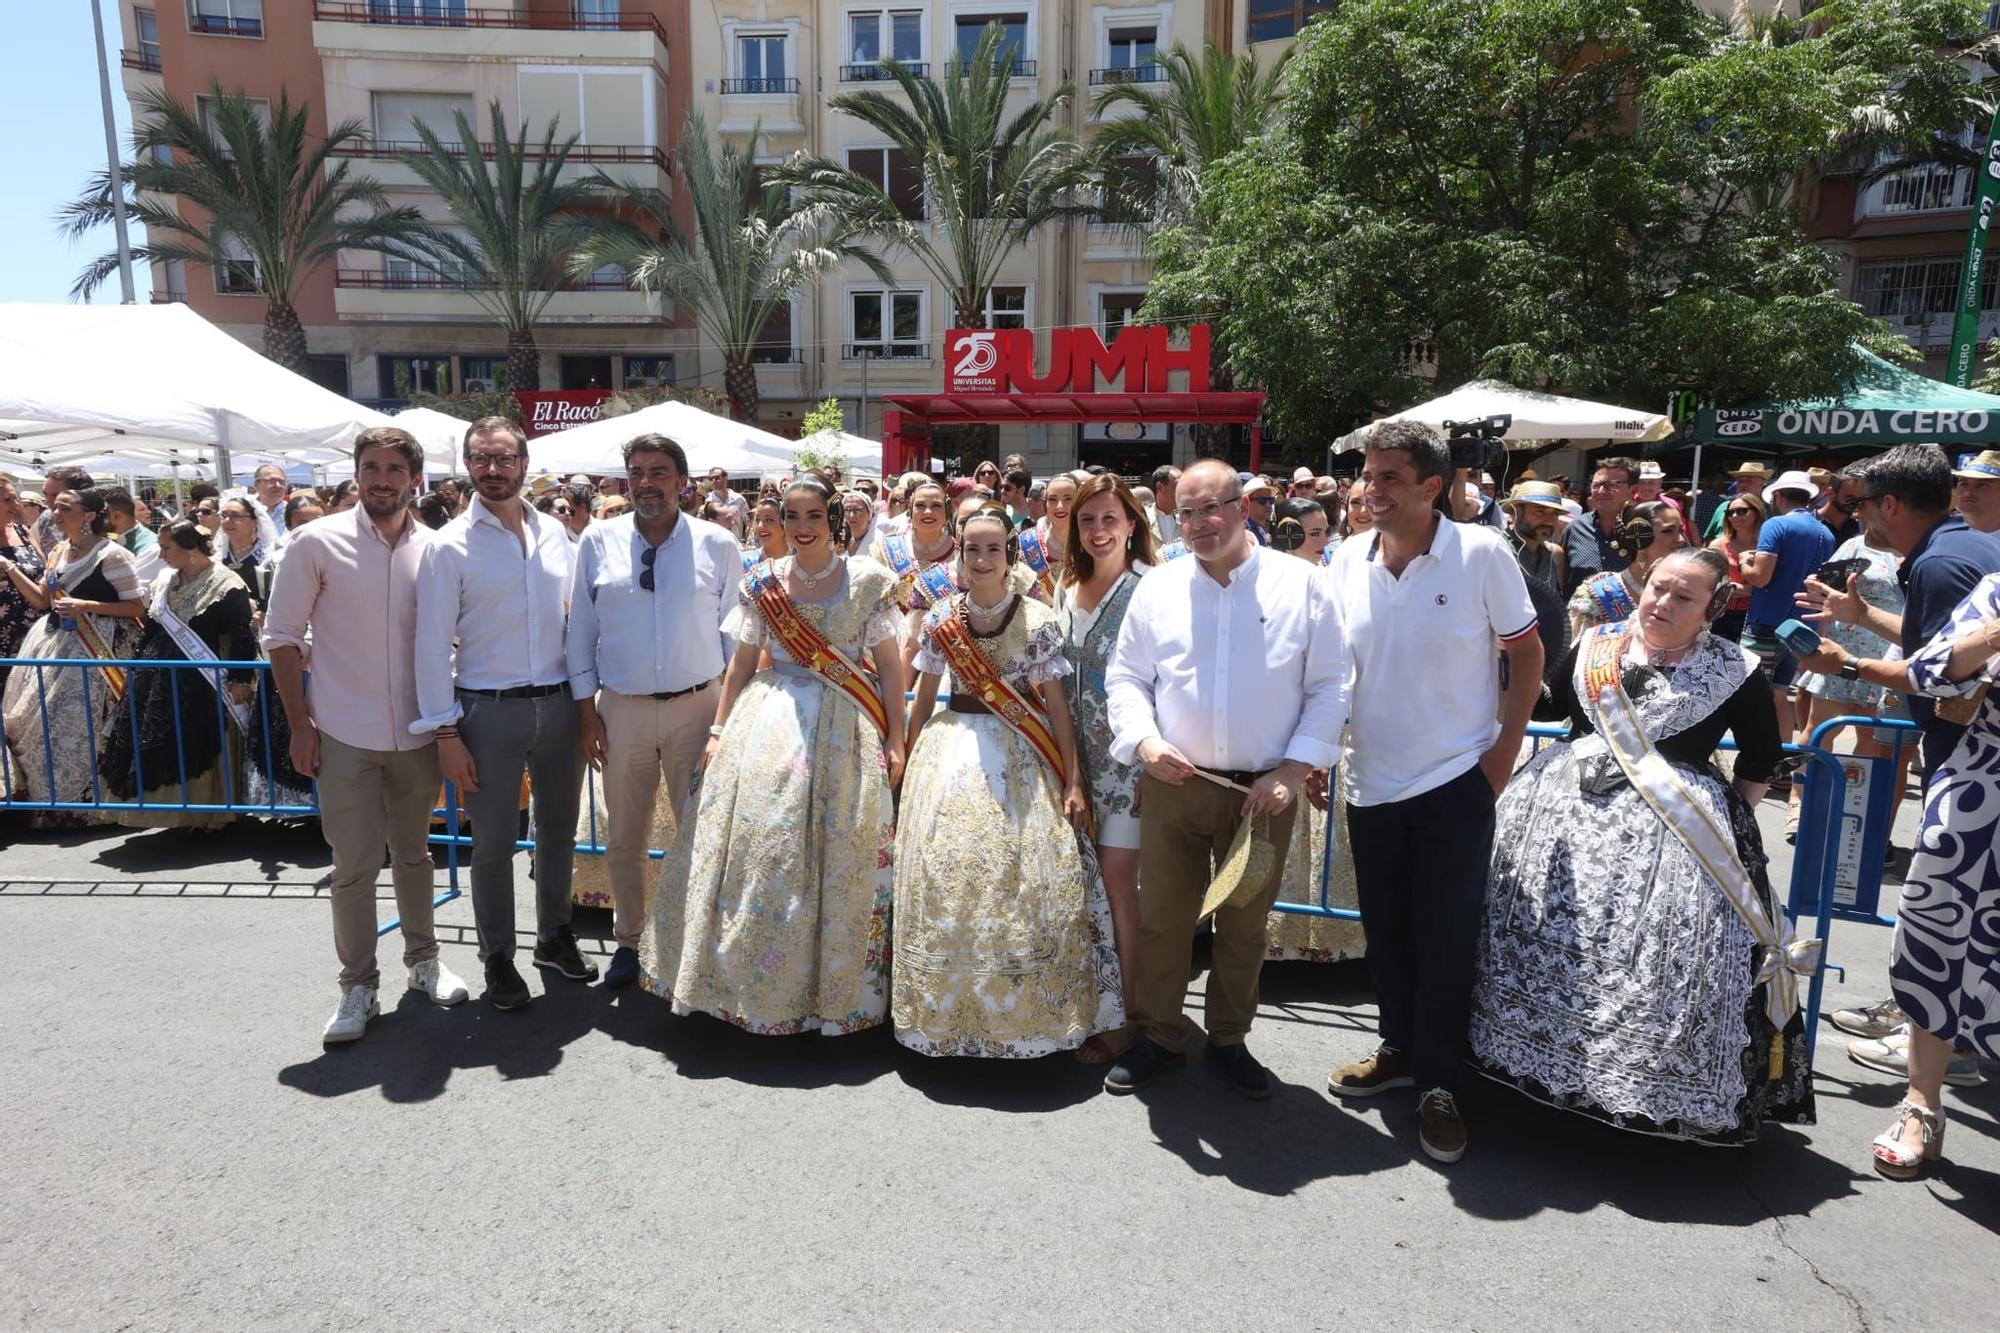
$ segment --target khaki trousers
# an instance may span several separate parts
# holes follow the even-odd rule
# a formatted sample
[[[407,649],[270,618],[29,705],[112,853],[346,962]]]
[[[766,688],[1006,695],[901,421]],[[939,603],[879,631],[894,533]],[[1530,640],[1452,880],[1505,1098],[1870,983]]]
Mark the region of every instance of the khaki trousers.
[[[407,751],[374,751],[349,746],[322,732],[318,780],[322,833],[334,855],[331,894],[335,944],[343,992],[357,985],[378,986],[376,884],[387,846],[404,944],[405,967],[438,956],[434,924],[434,871],[427,840],[431,810],[442,780],[435,743]]]
[[[1240,825],[1244,794],[1194,776],[1178,787],[1141,776],[1140,921],[1137,1014],[1145,1036],[1168,1051],[1181,1050],[1187,1033],[1182,1011],[1191,970],[1193,938],[1204,894]],[[1211,1044],[1242,1043],[1251,1028],[1259,997],[1259,982],[1267,941],[1267,917],[1282,885],[1284,849],[1289,848],[1299,803],[1297,798],[1286,811],[1269,819],[1270,833],[1280,851],[1277,864],[1247,906],[1221,908],[1214,917],[1211,961],[1206,990],[1206,1028]]]
[[[605,688],[598,694],[597,709],[606,731],[605,770],[598,776],[607,812],[606,867],[613,901],[615,945],[636,948],[646,920],[647,890],[657,875],[647,854],[661,779],[666,781],[670,808],[677,821],[682,813],[715,715],[717,695],[712,685],[672,700],[623,695]]]

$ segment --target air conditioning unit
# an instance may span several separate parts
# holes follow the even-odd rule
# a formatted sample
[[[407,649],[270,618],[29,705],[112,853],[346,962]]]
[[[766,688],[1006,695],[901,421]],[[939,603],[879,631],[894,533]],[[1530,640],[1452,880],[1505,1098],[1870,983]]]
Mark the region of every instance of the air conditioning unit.
[[[497,381],[489,378],[477,377],[466,377],[462,383],[463,392],[470,393],[492,393],[497,392]]]

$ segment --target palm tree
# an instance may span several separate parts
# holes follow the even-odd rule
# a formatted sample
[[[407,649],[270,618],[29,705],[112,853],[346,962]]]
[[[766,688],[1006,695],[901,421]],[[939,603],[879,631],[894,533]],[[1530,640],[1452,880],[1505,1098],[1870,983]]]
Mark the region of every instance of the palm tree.
[[[1151,57],[1162,76],[1156,80],[1115,83],[1102,89],[1092,98],[1091,113],[1100,118],[1111,108],[1129,105],[1135,114],[1103,122],[1094,148],[1118,211],[1156,228],[1191,224],[1208,170],[1219,160],[1265,134],[1275,125],[1284,71],[1294,48],[1288,48],[1267,68],[1248,50],[1230,54],[1208,41],[1198,56],[1177,41],[1166,54]],[[1150,160],[1153,169],[1143,174],[1119,169],[1118,164],[1141,158]]]
[[[317,145],[308,144],[309,103],[293,104],[283,91],[265,120],[261,104],[214,81],[200,111],[153,91],[138,94],[133,160],[119,168],[129,214],[146,232],[147,239],[130,250],[135,261],[205,265],[251,284],[265,302],[263,351],[272,361],[298,372],[306,366],[307,343],[294,303],[298,289],[308,275],[346,249],[373,249],[411,237],[422,224],[415,208],[391,206],[377,181],[351,172],[349,162],[328,163],[342,146],[366,140],[363,125],[353,119],[333,126]],[[113,218],[110,172],[99,171],[82,194],[59,212],[62,230],[72,239]],[[115,252],[92,260],[72,286],[72,296],[86,300],[119,266]]]
[[[856,243],[856,228],[838,217],[828,204],[796,201],[784,187],[762,180],[752,153],[762,137],[761,124],[752,127],[747,148],[711,142],[703,116],[690,114],[674,155],[695,218],[695,238],[681,236],[658,191],[618,190],[616,212],[592,216],[588,232],[570,258],[570,272],[581,275],[609,265],[624,270],[635,289],[665,295],[691,311],[702,334],[721,350],[730,411],[740,421],[755,421],[760,399],[754,354],[763,329],[803,286],[849,259],[860,261],[885,282],[892,279],[876,255]],[[652,227],[630,220],[634,215],[648,219]]]
[[[580,135],[557,142],[553,118],[538,148],[529,148],[527,126],[510,138],[500,105],[491,105],[492,143],[480,144],[463,112],[455,114],[458,143],[448,144],[425,122],[414,123],[425,151],[401,154],[401,160],[454,213],[457,230],[433,227],[389,251],[458,282],[507,332],[509,385],[518,391],[540,388],[540,355],[533,329],[563,283],[568,254],[587,228],[586,206],[600,198],[597,182],[583,178],[564,183],[560,175]]]
[[[996,22],[987,27],[971,60],[949,64],[942,83],[918,76],[896,59],[880,62],[909,104],[875,91],[839,94],[827,105],[858,119],[888,139],[909,163],[918,166],[931,221],[906,219],[887,189],[831,159],[798,157],[777,175],[812,205],[828,205],[849,224],[912,255],[950,294],[957,327],[983,328],[987,294],[1005,258],[1050,220],[1091,214],[1089,156],[1073,136],[1050,122],[1075,91],[1068,81],[1011,116],[1007,110],[1013,52],[1002,55],[1003,28]]]

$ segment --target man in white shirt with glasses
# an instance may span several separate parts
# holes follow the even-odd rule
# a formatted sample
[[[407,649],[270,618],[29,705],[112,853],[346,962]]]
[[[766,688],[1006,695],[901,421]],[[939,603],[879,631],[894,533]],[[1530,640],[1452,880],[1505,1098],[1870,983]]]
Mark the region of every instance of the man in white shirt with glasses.
[[[632,512],[591,525],[577,546],[566,654],[583,758],[598,772],[607,813],[606,866],[613,898],[615,950],[602,985],[621,988],[636,979],[649,871],[648,840],[662,778],[676,821],[684,813],[697,764],[715,727],[715,683],[726,667],[721,628],[742,574],[738,548],[727,529],[680,512],[677,501],[687,478],[686,454],[678,443],[661,434],[635,436],[623,449]]]
[[[1140,1036],[1106,1076],[1107,1092],[1130,1093],[1181,1061],[1187,1026],[1183,1014],[1193,935],[1205,892],[1245,819],[1257,819],[1251,835],[1274,850],[1267,872],[1243,890],[1246,900],[1217,910],[1205,1008],[1206,1056],[1237,1093],[1254,1100],[1271,1096],[1270,1075],[1244,1045],[1255,1014],[1269,911],[1276,897],[1307,775],[1335,764],[1346,710],[1347,651],[1331,590],[1312,565],[1258,545],[1247,532],[1237,475],[1218,460],[1201,460],[1179,478],[1177,520],[1191,559],[1170,561],[1149,573],[1134,590],[1106,679],[1114,759],[1141,763],[1141,959],[1135,988]]]

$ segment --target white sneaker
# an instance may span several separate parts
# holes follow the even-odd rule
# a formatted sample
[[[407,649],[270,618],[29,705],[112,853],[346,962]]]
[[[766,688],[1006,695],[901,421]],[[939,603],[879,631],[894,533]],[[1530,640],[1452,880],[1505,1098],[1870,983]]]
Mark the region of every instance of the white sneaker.
[[[1895,999],[1880,1000],[1864,1006],[1834,1010],[1829,1016],[1829,1020],[1838,1030],[1860,1038],[1882,1038],[1898,1030],[1907,1021]]]
[[[436,1005],[449,1007],[467,1001],[469,992],[463,980],[453,973],[435,958],[421,961],[408,970],[408,989],[422,992]]]
[[[380,1014],[376,987],[358,985],[345,992],[335,1013],[328,1021],[323,1031],[323,1043],[330,1044],[353,1042],[362,1036],[369,1020]]]
[[[1858,1064],[1907,1079],[1909,1035],[1906,1025],[1879,1039],[1856,1041],[1847,1044],[1848,1057]],[[1946,1085],[1962,1088],[1982,1086],[1986,1080],[1976,1057],[1953,1054],[1943,1080]]]

